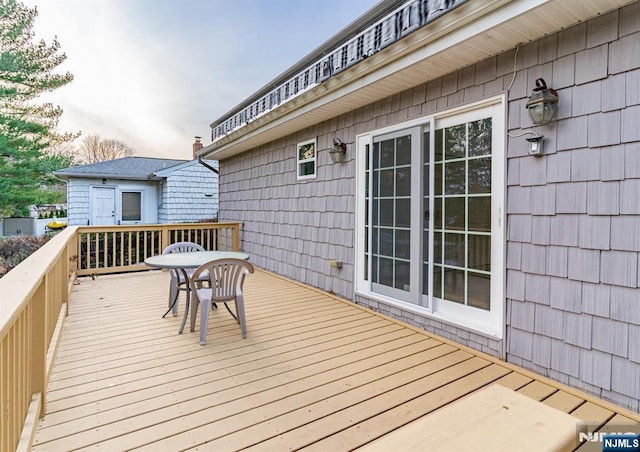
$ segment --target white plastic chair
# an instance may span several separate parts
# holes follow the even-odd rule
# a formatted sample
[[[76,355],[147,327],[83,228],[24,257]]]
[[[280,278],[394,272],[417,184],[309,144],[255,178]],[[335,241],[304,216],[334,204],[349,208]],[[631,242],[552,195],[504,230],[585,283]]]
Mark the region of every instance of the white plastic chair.
[[[200,318],[200,344],[205,346],[209,314],[211,310],[212,302],[223,302],[225,306],[234,319],[240,324],[243,338],[247,338],[247,333],[244,306],[244,301],[242,289],[246,275],[253,273],[254,269],[253,265],[242,259],[227,258],[217,259],[203,264],[195,270],[190,280],[192,294],[195,295],[191,308],[191,322],[190,327],[192,332],[194,331],[198,305],[202,306]],[[210,287],[198,287],[197,281],[206,272],[210,281]],[[229,301],[235,303],[235,314],[231,310],[228,305]]]
[[[183,273],[181,270],[171,269],[169,270],[171,278],[170,285],[168,310],[163,317],[171,310],[173,311],[173,315],[177,317],[178,307],[178,303],[179,291],[188,291],[188,281],[186,281]],[[203,247],[196,243],[190,242],[177,242],[168,246],[163,250],[162,254],[179,253],[187,252],[206,251]],[[208,274],[201,274],[199,281],[200,283],[209,281]],[[193,269],[186,269],[187,276],[189,276],[193,273]],[[188,310],[188,306],[184,308]]]

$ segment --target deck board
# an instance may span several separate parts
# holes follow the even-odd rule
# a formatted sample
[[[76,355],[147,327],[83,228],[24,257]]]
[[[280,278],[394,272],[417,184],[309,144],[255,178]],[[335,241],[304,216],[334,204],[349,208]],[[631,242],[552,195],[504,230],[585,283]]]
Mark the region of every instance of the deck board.
[[[309,449],[338,451],[355,449],[495,382],[584,420],[604,426],[616,413],[584,398],[486,356],[310,288],[259,270],[248,278],[245,287],[248,338],[242,340],[239,326],[222,306],[211,312],[206,346],[199,346],[197,330],[178,335],[185,300],[179,301],[180,316],[161,318],[167,306],[169,275],[162,271],[84,278],[72,294],[59,351],[47,391],[46,416],[40,420],[33,449],[37,451],[82,449],[121,450],[235,450],[246,448],[261,450]]]

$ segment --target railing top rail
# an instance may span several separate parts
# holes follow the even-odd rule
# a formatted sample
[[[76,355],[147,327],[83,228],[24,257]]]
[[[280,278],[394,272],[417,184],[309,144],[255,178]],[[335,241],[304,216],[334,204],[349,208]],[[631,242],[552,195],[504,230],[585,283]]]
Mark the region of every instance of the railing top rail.
[[[116,230],[131,231],[143,231],[169,229],[169,230],[184,229],[192,229],[223,228],[234,227],[240,223],[235,222],[210,222],[206,223],[187,223],[165,224],[149,224],[127,225],[107,225],[85,226],[78,226],[78,232],[81,233],[110,231]]]
[[[237,226],[238,222],[219,222],[204,223],[182,223],[160,224],[120,224],[96,226],[77,226],[80,233],[87,232],[95,232],[121,230],[126,231],[149,231],[151,230],[155,231],[165,229],[207,229],[216,228],[220,229]]]
[[[71,226],[58,233],[34,253],[27,258],[0,279],[0,338],[4,336],[7,330],[13,323],[14,318],[20,313],[24,306],[32,297],[40,283],[64,251],[68,243],[77,232],[78,228]]]

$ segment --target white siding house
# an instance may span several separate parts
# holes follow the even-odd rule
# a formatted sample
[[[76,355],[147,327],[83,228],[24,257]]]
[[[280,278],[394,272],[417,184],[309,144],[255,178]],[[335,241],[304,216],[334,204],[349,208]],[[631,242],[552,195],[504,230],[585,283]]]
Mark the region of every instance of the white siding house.
[[[194,160],[164,170],[158,171],[155,176],[163,178],[160,182],[160,201],[158,205],[158,223],[167,223],[191,222],[217,218],[218,206],[218,176],[210,169]],[[214,168],[218,166],[218,162],[205,162]]]
[[[67,182],[68,225],[79,225],[144,224],[192,222],[217,219],[218,205],[218,186],[217,161],[193,161],[132,157],[119,159],[88,165],[73,167],[57,171],[53,174]]]

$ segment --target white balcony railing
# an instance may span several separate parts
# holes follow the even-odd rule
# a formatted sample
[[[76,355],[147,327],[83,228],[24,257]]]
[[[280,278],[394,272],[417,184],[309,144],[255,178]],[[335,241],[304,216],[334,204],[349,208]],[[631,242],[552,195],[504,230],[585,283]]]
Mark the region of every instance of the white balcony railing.
[[[374,54],[454,8],[467,0],[410,0],[382,18],[363,31],[322,56],[316,61],[268,93],[233,113],[227,118],[212,128],[212,142],[216,141],[253,121],[264,114],[289,101],[333,76]]]

